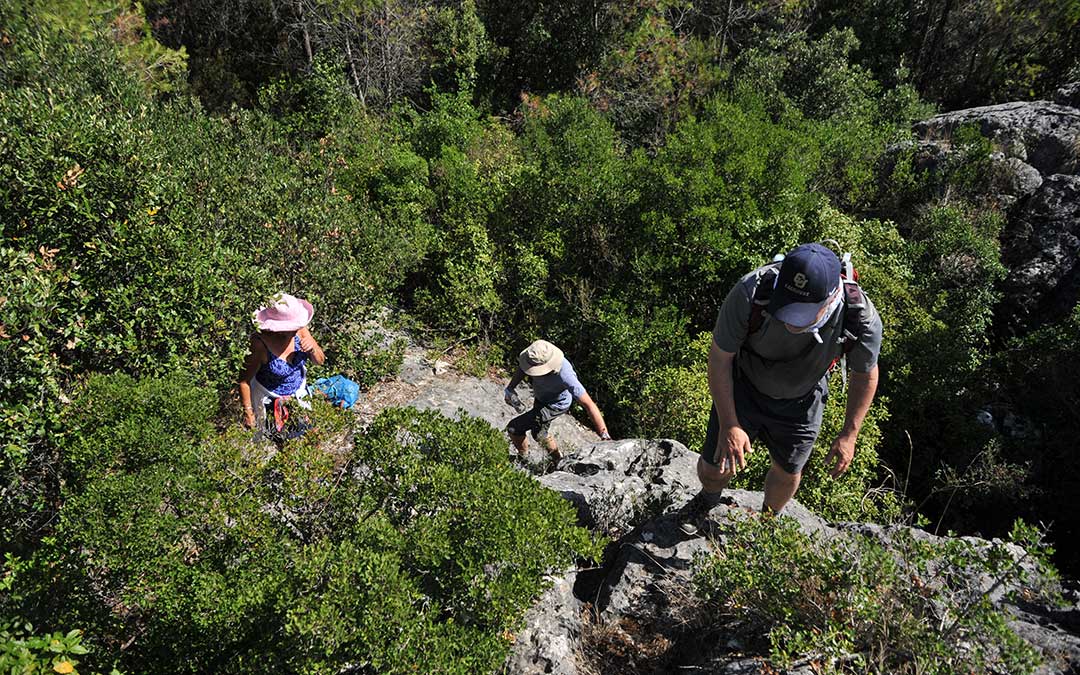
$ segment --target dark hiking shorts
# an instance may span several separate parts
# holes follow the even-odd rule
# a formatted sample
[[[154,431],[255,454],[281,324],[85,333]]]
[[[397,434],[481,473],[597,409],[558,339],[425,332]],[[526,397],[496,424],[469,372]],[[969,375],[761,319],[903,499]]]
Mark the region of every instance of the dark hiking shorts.
[[[737,367],[733,377],[734,399],[738,421],[752,441],[760,437],[768,448],[772,459],[789,474],[800,474],[807,462],[820,430],[825,402],[828,396],[828,381],[824,378],[806,395],[797,399],[775,399],[760,393],[738,373]],[[709,418],[705,443],[701,453],[708,463],[718,465],[714,460],[719,433],[719,424],[714,406]]]
[[[569,409],[558,410],[548,405],[536,403],[532,409],[512,419],[505,429],[513,436],[523,436],[530,431],[534,439],[541,441],[547,438],[551,422],[557,417],[566,413]]]

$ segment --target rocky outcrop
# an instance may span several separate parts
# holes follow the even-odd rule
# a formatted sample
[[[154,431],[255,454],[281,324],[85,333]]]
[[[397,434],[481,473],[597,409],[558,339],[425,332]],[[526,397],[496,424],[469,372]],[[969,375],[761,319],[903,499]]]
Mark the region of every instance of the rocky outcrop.
[[[1033,167],[1045,176],[1063,173],[1076,173],[1078,160],[1076,143],[1080,132],[1080,109],[1046,101],[1016,102],[961,110],[940,114],[915,124],[914,131],[923,140],[949,144],[956,130],[963,125],[976,124],[984,136],[991,139],[1006,157],[1014,157]]]
[[[667,440],[648,441],[630,440],[590,444],[568,456],[559,465],[558,470],[539,478],[541,483],[558,492],[576,505],[581,524],[616,537],[629,530],[648,516],[661,513],[677,502],[686,500],[696,484],[695,463],[697,458],[678,443]]]
[[[1068,315],[1080,297],[1080,192],[1080,175],[1058,175],[1047,176],[1033,194],[1014,211],[1002,236],[1002,261],[1010,271],[1003,285],[1005,296],[999,314],[1015,328],[1016,323],[1032,327]]]
[[[958,128],[972,123],[995,144],[996,152],[991,156],[999,173],[995,194],[988,198],[1005,210],[1008,218],[1001,237],[1002,260],[1009,272],[1001,287],[1004,296],[994,318],[1000,332],[1015,335],[1067,316],[1080,298],[1080,268],[1077,264],[1080,247],[1080,207],[1078,189],[1080,176],[1080,82],[1060,88],[1052,101],[1018,102],[960,110],[938,115],[914,125],[918,139],[915,154],[916,167],[932,171],[943,165],[952,148],[952,140]]]
[[[1056,90],[1053,98],[1054,102],[1060,105],[1067,106],[1074,108],[1080,108],[1080,82],[1075,82],[1066,85]]]
[[[692,578],[695,560],[724,546],[724,522],[760,508],[762,494],[731,489],[728,502],[715,507],[709,514],[710,536],[687,537],[679,528],[679,509],[697,489],[691,473],[696,456],[676,441],[628,441],[594,444],[580,449],[564,460],[563,469],[539,479],[575,501],[584,522],[609,523],[612,506],[641,503],[665,506],[655,509],[618,511],[620,526],[627,530],[611,548],[609,560],[602,569],[574,572],[561,579],[534,609],[529,624],[516,641],[505,671],[512,673],[579,673],[579,662],[600,645],[605,651],[584,670],[591,671],[601,662],[601,672],[663,672],[688,671],[732,675],[775,673],[737,631],[726,632],[693,601]],[[1080,639],[1075,635],[1080,616],[1080,593],[1069,599],[1075,604],[1064,608],[1010,604],[1006,588],[996,586],[993,579],[977,578],[975,593],[985,593],[1010,613],[1013,630],[1044,653],[1047,662],[1038,673],[1068,673],[1080,665]],[[832,537],[853,533],[874,537],[886,545],[902,529],[923,542],[940,543],[946,540],[918,530],[863,524],[829,524],[793,501],[783,516],[794,519],[804,531]],[[786,672],[804,675],[814,672],[809,661]],[[565,647],[569,638],[578,657],[568,659]],[[651,481],[638,480],[637,468],[654,477]],[[989,546],[988,542],[970,539],[974,546]],[[1012,548],[1014,556],[1021,559],[1023,550]]]
[[[583,626],[581,601],[573,594],[578,572],[571,570],[562,575],[551,578],[552,585],[524,617],[524,627],[515,637],[514,646],[504,665],[503,672],[508,673],[541,673],[557,675],[576,675]]]

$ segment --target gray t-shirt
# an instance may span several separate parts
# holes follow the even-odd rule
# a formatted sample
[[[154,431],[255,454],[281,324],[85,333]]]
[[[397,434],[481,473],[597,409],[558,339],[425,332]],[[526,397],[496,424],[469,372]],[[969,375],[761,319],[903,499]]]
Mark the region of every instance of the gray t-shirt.
[[[842,355],[842,344],[837,341],[843,334],[844,303],[840,305],[818,331],[823,343],[818,343],[811,333],[793,334],[782,324],[764,311],[761,329],[747,337],[752,300],[758,281],[768,267],[762,267],[745,276],[731,289],[721,307],[713,333],[714,342],[721,350],[737,354],[737,366],[758,391],[772,398],[789,399],[804,397],[825,376],[832,361]],[[877,363],[882,339],[882,325],[880,317],[870,300],[866,298],[867,306],[863,311],[864,329],[859,340],[847,357],[849,367],[856,372],[870,372]]]
[[[580,398],[587,393],[579,380],[574,369],[569,360],[564,358],[563,363],[559,371],[539,376],[532,376],[531,381],[534,398],[537,402],[548,405],[557,410],[565,410],[569,408],[573,400]]]

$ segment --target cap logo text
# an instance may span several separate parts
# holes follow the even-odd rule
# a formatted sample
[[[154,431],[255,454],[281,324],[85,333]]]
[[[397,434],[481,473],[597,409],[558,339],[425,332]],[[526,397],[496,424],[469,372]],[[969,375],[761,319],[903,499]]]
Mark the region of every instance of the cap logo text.
[[[805,274],[800,272],[795,274],[793,278],[793,282],[798,289],[804,289],[808,283],[809,280]]]

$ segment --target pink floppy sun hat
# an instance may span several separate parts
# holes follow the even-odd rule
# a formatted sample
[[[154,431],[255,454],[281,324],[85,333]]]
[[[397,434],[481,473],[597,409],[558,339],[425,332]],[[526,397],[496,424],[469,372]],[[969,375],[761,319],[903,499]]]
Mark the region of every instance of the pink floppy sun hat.
[[[253,320],[256,327],[261,331],[282,332],[295,331],[306,326],[313,316],[314,310],[311,304],[307,301],[285,293],[280,293],[271,298],[271,304],[263,307],[253,313]]]

